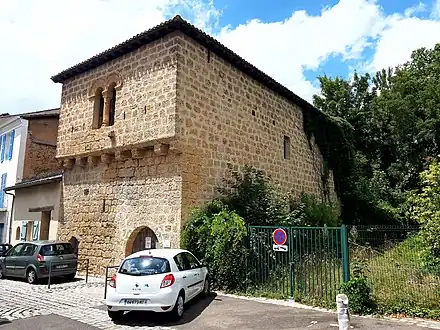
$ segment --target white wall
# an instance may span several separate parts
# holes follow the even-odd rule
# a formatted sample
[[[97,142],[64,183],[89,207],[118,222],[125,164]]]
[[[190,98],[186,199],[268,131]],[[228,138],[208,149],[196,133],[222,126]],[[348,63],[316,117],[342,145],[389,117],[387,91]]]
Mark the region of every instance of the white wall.
[[[5,187],[13,186],[22,179],[23,175],[24,160],[28,128],[28,122],[17,116],[1,118],[0,123],[0,137],[4,135],[8,137],[5,144],[5,158],[2,162],[0,159],[0,177],[6,172],[6,182]],[[5,228],[3,236],[3,241],[9,241],[10,222],[13,197],[5,193],[4,198],[4,205],[0,205],[0,223],[4,223]],[[12,159],[8,158],[10,142],[9,140],[10,134],[14,129],[15,134],[13,148]],[[0,154],[1,152],[1,137],[0,139]]]

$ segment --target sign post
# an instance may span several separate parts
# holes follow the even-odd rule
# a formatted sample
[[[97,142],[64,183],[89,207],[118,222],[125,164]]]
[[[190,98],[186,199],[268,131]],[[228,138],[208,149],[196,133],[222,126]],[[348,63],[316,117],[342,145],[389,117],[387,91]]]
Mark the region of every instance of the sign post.
[[[288,245],[284,245],[287,241],[287,234],[285,230],[281,228],[277,228],[279,229],[275,229],[273,233],[273,240],[275,244],[273,246],[273,250],[276,251],[283,252],[287,252],[288,250]]]

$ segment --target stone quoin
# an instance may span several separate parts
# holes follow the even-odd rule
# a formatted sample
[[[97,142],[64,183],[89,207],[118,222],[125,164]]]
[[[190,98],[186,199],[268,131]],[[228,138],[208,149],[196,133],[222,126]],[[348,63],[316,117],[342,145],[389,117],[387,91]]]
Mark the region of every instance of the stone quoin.
[[[251,65],[215,40],[178,16],[52,77],[53,82],[62,83],[60,119],[57,146],[57,158],[64,167],[63,192],[63,216],[58,229],[60,239],[70,240],[73,236],[78,240],[80,257],[89,258],[92,273],[103,274],[103,267],[120,261],[127,254],[146,246],[179,247],[181,226],[187,221],[191,209],[212,198],[224,178],[248,165],[261,169],[285,190],[293,190],[299,195],[302,191],[319,196],[323,194],[322,172],[323,164],[322,156],[314,142],[310,145],[303,128],[303,111],[318,111],[308,103]],[[333,180],[330,175],[330,188],[334,196]]]

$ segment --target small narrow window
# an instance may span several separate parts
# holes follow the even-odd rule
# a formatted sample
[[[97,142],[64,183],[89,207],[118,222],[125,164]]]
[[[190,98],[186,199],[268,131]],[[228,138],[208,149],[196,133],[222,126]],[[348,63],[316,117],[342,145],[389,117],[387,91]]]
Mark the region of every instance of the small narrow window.
[[[288,136],[284,136],[284,159],[290,159],[290,138]]]
[[[102,88],[98,88],[95,94],[94,105],[93,122],[92,127],[95,128],[99,128],[101,127],[103,122],[104,108],[104,98],[102,94],[103,90]]]
[[[109,126],[113,126],[115,122],[115,116],[116,96],[116,91],[115,86],[113,83],[110,87],[108,92],[109,94],[110,99],[109,100],[109,117],[108,124]]]
[[[20,233],[20,227],[17,227],[16,230],[16,234],[15,238],[16,240],[20,240],[20,236],[21,238]]]

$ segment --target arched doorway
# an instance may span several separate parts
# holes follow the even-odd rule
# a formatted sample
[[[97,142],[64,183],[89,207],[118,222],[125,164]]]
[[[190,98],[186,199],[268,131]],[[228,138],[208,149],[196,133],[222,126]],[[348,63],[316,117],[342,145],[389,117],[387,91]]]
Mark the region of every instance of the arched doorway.
[[[154,249],[159,247],[159,242],[155,233],[147,226],[143,226],[136,229],[130,236],[127,242],[126,251],[126,256],[127,256],[133,253],[147,249]]]
[[[72,236],[70,240],[69,241],[69,242],[72,246],[74,254],[77,256],[78,256],[79,252],[79,242],[77,238],[73,236]]]

